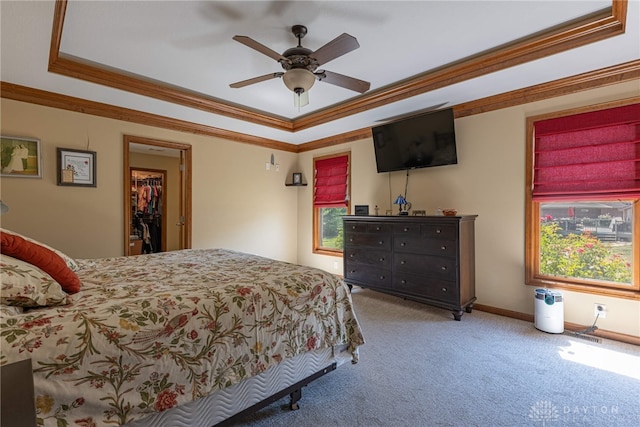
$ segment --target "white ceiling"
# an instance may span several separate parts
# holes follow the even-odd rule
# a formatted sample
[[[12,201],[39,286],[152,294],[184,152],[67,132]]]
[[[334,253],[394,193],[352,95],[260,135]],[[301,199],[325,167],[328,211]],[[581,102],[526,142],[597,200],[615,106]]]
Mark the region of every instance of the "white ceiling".
[[[302,24],[308,27],[309,34],[301,41],[303,46],[315,50],[345,32],[357,38],[361,47],[324,65],[324,69],[371,82],[372,92],[425,72],[436,69],[610,7],[612,0],[531,0],[489,0],[449,1],[208,1],[70,1],[67,6],[59,53],[126,73],[165,83],[265,114],[291,120],[356,99],[361,94],[323,82],[317,82],[309,92],[310,104],[299,111],[293,106],[293,95],[278,78],[238,89],[229,88],[230,83],[283,70],[276,61],[233,40],[233,35],[245,35],[280,53],[298,43],[291,33],[291,25]],[[0,77],[2,81],[280,141],[297,144],[376,125],[377,121],[446,102],[450,106],[501,93],[626,62],[640,58],[640,0],[629,0],[625,34],[475,78],[296,132],[264,126],[53,73],[47,71],[54,10],[54,1],[3,1],[1,5],[1,48]]]

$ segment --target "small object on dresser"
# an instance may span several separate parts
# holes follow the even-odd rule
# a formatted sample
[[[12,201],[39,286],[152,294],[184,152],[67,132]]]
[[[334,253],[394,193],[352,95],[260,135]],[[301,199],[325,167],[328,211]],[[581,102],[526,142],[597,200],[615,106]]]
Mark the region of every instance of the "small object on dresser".
[[[457,214],[457,210],[453,209],[443,209],[443,211],[442,211],[444,216],[456,216]]]
[[[367,205],[355,205],[355,215],[364,216],[370,215],[369,214],[369,206]]]
[[[426,211],[424,210],[413,210],[412,213],[415,216],[426,216]]]

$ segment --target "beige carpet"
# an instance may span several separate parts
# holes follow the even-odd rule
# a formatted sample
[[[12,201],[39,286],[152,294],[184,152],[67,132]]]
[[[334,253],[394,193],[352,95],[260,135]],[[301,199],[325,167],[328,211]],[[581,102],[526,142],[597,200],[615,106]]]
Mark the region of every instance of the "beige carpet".
[[[360,349],[360,362],[355,365],[344,365],[303,388],[299,411],[287,410],[287,398],[275,403],[236,424],[250,426],[549,426],[640,426],[640,347],[608,340],[597,343],[560,334],[549,334],[536,330],[532,323],[507,318],[474,310],[471,314],[465,313],[460,322],[454,321],[449,311],[354,287],[353,301],[367,341]]]

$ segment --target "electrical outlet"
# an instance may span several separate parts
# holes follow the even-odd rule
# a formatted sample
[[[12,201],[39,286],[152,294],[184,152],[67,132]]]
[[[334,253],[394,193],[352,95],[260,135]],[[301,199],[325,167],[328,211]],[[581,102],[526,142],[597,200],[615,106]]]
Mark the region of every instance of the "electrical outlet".
[[[278,172],[279,172],[280,168],[279,164],[275,164],[275,171]]]
[[[266,162],[265,167],[267,171],[269,171],[271,167],[271,164],[268,162]]]
[[[594,315],[597,316],[599,317],[597,318],[606,318],[606,306],[603,304],[595,303],[594,306]]]

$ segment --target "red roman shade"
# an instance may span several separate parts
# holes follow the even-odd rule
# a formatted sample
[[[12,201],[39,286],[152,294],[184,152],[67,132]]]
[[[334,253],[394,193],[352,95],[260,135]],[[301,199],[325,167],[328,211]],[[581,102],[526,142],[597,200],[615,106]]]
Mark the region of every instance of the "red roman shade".
[[[341,156],[317,160],[314,162],[315,166],[314,193],[314,207],[347,207],[348,164],[349,155],[343,155]]]
[[[534,122],[535,136],[533,190],[533,201],[550,201],[564,199],[578,200],[595,199],[602,200],[640,197],[640,103],[625,106]]]

